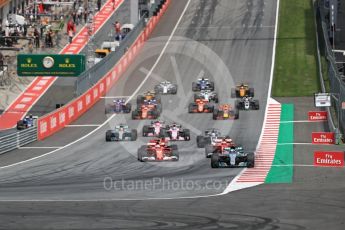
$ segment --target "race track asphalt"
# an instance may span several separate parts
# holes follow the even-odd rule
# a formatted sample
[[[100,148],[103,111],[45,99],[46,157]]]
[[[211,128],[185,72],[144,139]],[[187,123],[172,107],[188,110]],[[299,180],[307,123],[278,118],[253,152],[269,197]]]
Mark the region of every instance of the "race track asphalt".
[[[345,200],[343,195],[344,185],[334,183],[334,179],[321,188],[316,179],[309,183],[301,180],[292,184],[267,184],[221,196],[211,196],[221,192],[242,169],[211,169],[209,159],[205,159],[203,151],[195,147],[195,136],[206,128],[217,127],[247,149],[254,150],[258,141],[262,124],[270,74],[276,11],[276,0],[236,1],[220,0],[216,1],[192,0],[160,60],[150,76],[146,78],[174,28],[188,0],[173,1],[173,3],[136,60],[107,96],[130,96],[151,89],[162,78],[178,83],[179,87],[177,96],[164,96],[162,120],[175,121],[192,130],[192,141],[179,143],[180,162],[141,163],[136,160],[136,150],[149,139],[140,137],[136,143],[104,143],[105,131],[116,124],[123,122],[139,130],[149,121],[132,121],[129,115],[117,115],[111,118],[109,123],[97,129],[91,125],[102,124],[109,116],[104,116],[104,105],[112,100],[104,99],[75,123],[84,127],[69,127],[45,141],[32,144],[27,147],[61,147],[92,130],[96,131],[74,144],[43,157],[14,166],[0,169],[0,201],[0,228],[11,229],[21,226],[28,229],[44,228],[49,229],[162,229],[166,228],[181,229],[315,229],[344,229],[343,217]],[[255,87],[255,96],[260,100],[261,110],[240,113],[240,119],[236,121],[213,121],[210,114],[187,114],[187,106],[191,99],[191,82],[203,74],[214,81],[222,102],[234,102],[230,97],[230,88],[236,83],[243,81]],[[12,162],[21,155],[38,151],[33,148],[13,152]],[[40,154],[53,150],[39,148]],[[205,196],[206,197],[183,199],[179,197]],[[311,169],[298,169],[301,175]]]

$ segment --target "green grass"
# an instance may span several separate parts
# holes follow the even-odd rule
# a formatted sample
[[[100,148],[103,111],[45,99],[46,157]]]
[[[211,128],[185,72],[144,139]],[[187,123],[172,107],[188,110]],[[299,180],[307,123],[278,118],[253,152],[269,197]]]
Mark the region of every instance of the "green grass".
[[[315,34],[314,15],[313,11],[312,0],[280,0],[279,23],[277,39],[276,56],[272,93],[272,95],[277,97],[292,96],[312,96],[315,92],[319,91],[319,84],[317,68],[317,59]]]

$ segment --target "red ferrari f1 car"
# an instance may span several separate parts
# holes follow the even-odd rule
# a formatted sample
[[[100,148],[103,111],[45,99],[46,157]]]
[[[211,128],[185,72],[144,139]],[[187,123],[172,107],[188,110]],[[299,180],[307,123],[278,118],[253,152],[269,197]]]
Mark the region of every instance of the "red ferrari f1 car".
[[[178,161],[179,157],[177,145],[169,145],[167,141],[164,140],[166,139],[155,139],[150,141],[147,145],[141,146],[138,150],[138,160],[142,162],[149,161]]]

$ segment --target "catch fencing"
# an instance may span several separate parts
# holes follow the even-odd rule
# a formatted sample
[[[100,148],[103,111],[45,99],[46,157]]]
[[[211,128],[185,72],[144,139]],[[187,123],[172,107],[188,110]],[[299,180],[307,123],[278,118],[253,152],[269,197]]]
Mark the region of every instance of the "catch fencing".
[[[324,0],[319,0],[315,2],[316,17],[317,35],[320,61],[319,59],[320,70],[320,74],[322,75],[321,83],[323,91],[331,93],[332,97],[332,107],[329,111],[329,123],[331,131],[343,133],[345,126],[345,110],[342,109],[342,102],[345,102],[345,87],[344,76],[340,74],[339,67],[337,65],[331,42],[331,36],[330,36],[332,29],[329,22],[329,9],[327,8]],[[332,119],[332,114],[337,119],[336,123]],[[324,83],[329,83],[329,89],[325,87]]]

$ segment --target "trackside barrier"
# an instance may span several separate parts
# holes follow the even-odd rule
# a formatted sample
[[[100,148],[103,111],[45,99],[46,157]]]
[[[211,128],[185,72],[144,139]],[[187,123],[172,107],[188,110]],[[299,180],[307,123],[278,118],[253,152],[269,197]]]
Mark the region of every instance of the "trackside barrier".
[[[330,41],[329,33],[330,29],[329,22],[329,9],[325,8],[326,2],[323,0],[318,0],[316,6],[317,7],[316,14],[316,20],[318,39],[318,45],[319,49],[318,52],[320,60],[321,71],[323,72],[323,81],[328,80],[330,84],[329,92],[333,93],[332,102],[332,107],[327,108],[328,116],[328,122],[330,131],[332,131],[344,133],[345,125],[345,112],[342,108],[341,102],[345,101],[345,86],[344,82],[343,77],[339,71]],[[335,112],[337,121],[336,124],[336,128],[331,111]],[[340,135],[337,138],[339,141]]]
[[[321,16],[319,10],[318,5],[315,1],[313,2],[314,6],[314,12],[315,22],[316,34],[317,50],[317,54],[319,73],[319,78],[322,92],[326,93],[326,89],[324,80],[326,76],[323,76],[322,65],[321,59],[320,42],[325,43],[324,37],[321,36],[323,36],[323,32],[321,24],[322,24],[321,20]],[[335,132],[336,128],[333,119],[330,109],[331,108],[326,107],[327,115],[327,121],[329,129],[331,132]]]
[[[46,115],[38,119],[38,140],[42,140],[64,128],[64,127],[77,119],[94,105],[100,98],[100,97],[105,95],[124,72],[137,55],[150,35],[162,16],[165,12],[170,4],[171,0],[166,0],[158,14],[150,18],[145,29],[140,34],[136,40],[122,57],[97,83],[84,93],[66,105],[53,112]]]
[[[36,127],[32,127],[30,128],[0,137],[0,154],[13,150],[37,140],[37,131],[38,129]]]

